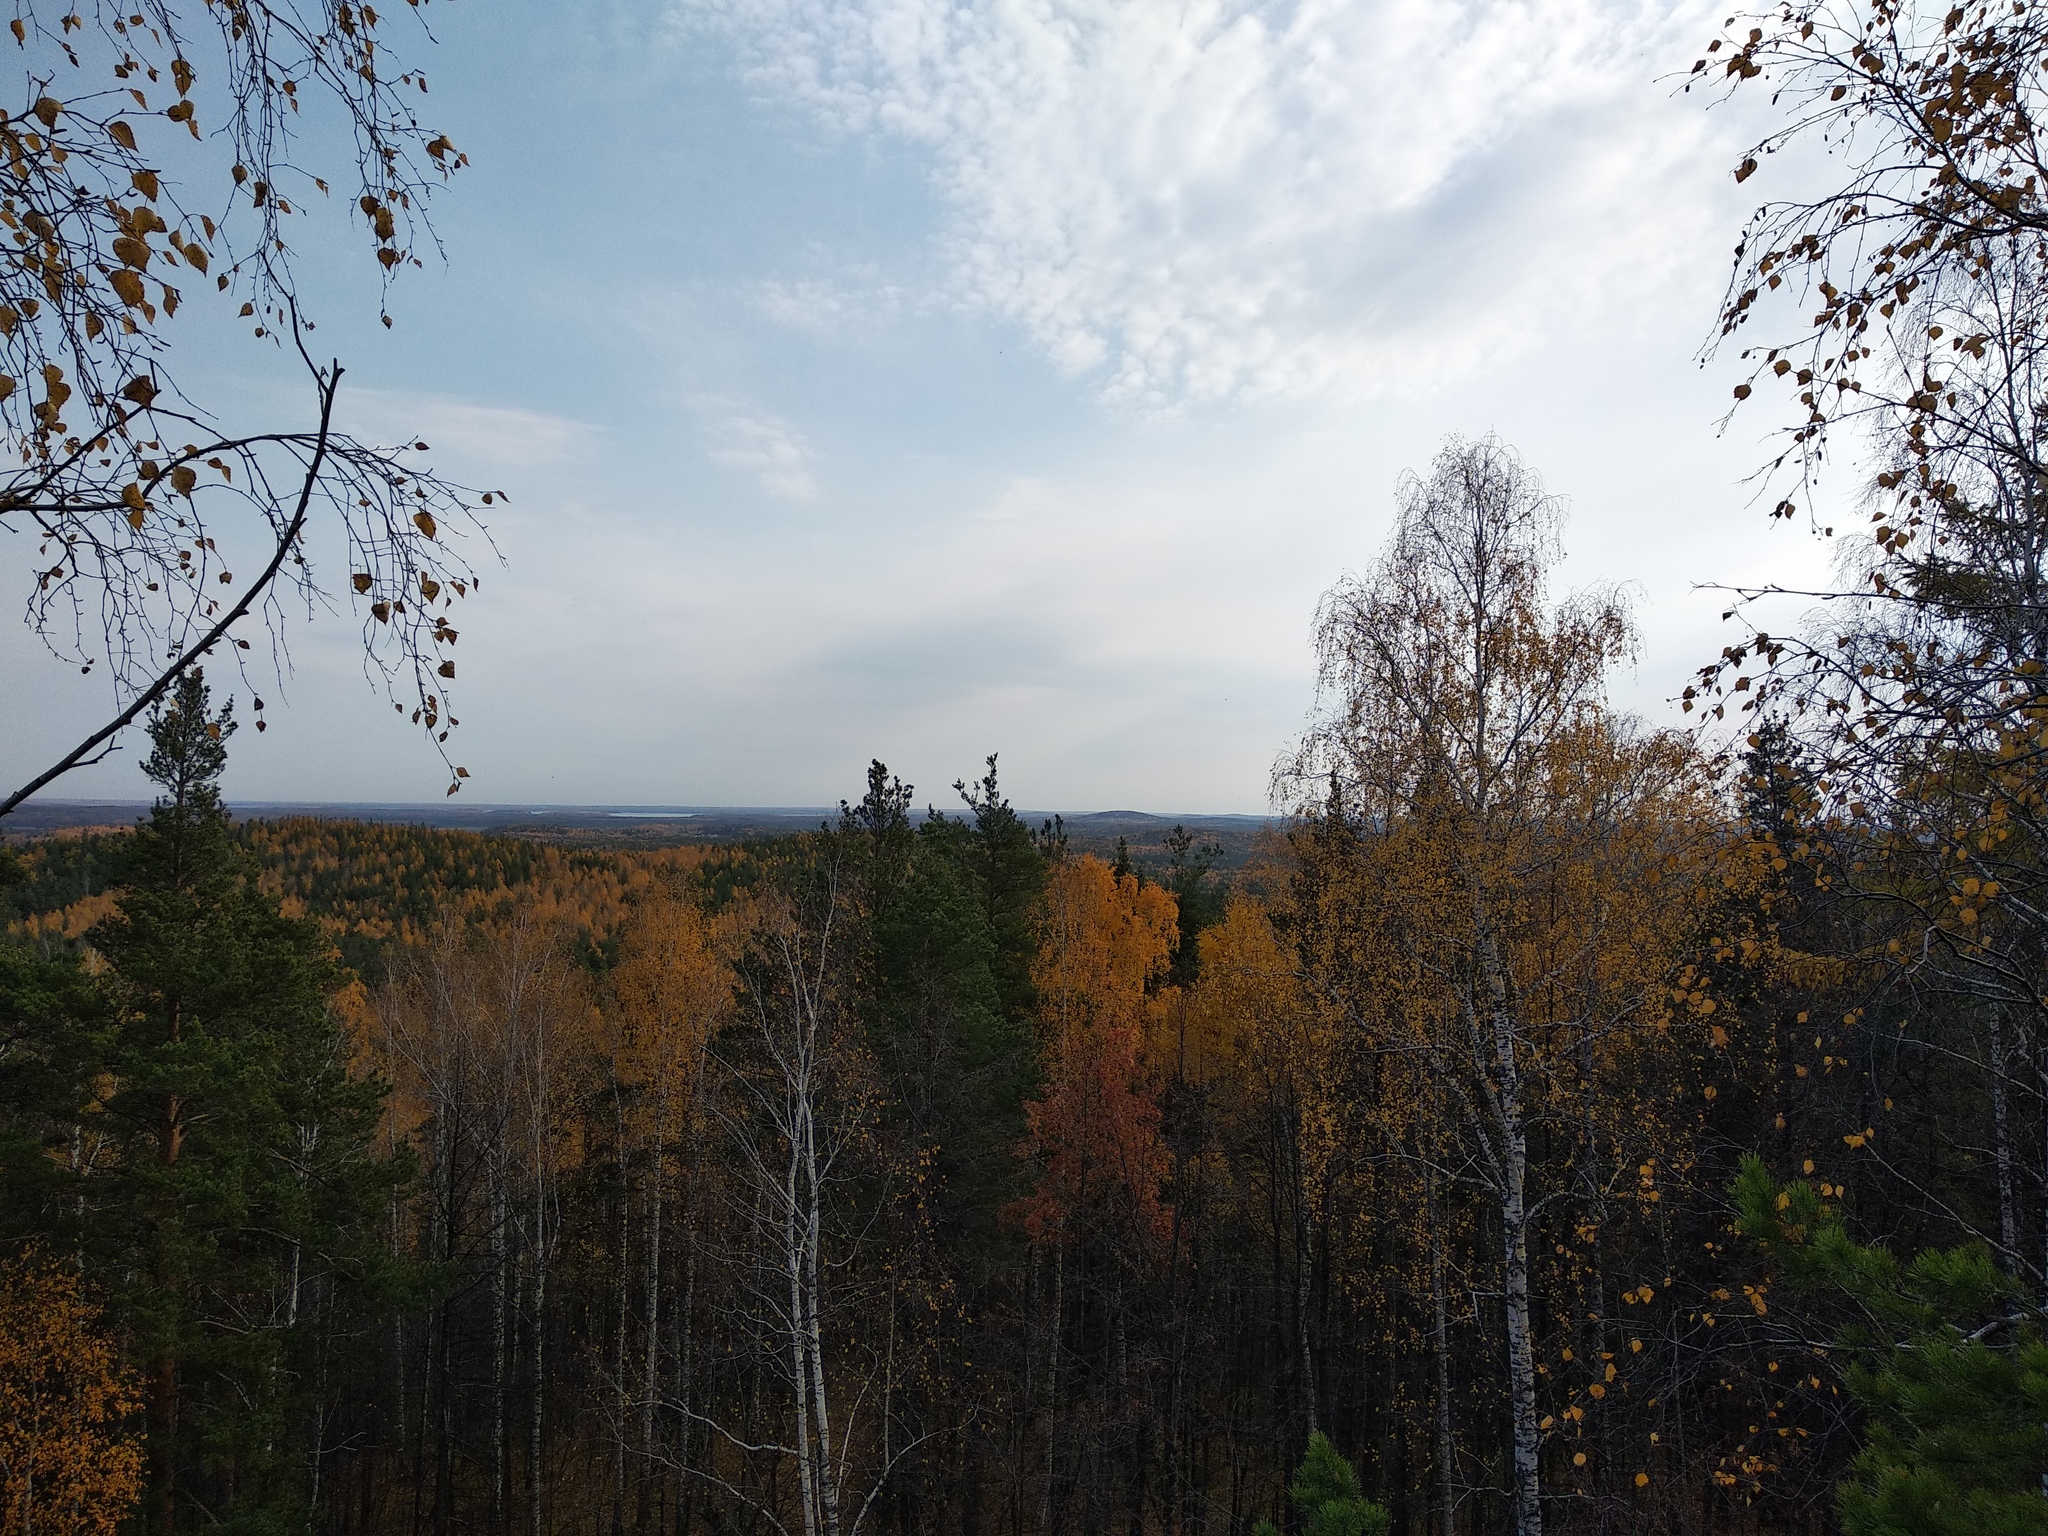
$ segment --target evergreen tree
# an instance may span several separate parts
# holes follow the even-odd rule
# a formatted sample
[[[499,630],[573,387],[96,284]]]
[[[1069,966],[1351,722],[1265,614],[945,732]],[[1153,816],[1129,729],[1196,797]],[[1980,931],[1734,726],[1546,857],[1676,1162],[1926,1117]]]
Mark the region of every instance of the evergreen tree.
[[[911,1132],[937,1179],[934,1201],[939,1221],[957,1237],[956,1221],[987,1227],[1018,1175],[1013,1143],[1023,1130],[1022,1104],[1031,1079],[1027,1031],[1006,1006],[1003,976],[1020,970],[1028,987],[1029,928],[1010,922],[1013,948],[1006,950],[995,923],[1016,904],[1016,891],[989,886],[1006,879],[1026,888],[1036,870],[1036,855],[1023,824],[994,791],[992,760],[972,824],[933,811],[914,829],[908,817],[912,791],[877,761],[869,769],[867,794],[857,807],[842,803],[841,836],[851,839],[864,884],[863,1005],[871,1041]]]
[[[78,1108],[86,1098],[108,1012],[74,948],[0,936],[0,1240],[68,1238],[75,1234],[78,1201],[70,1197],[78,1160],[69,1154]],[[29,881],[29,872],[11,851],[0,847],[0,898]]]
[[[2048,1464],[2048,1344],[2041,1336],[2039,1315],[1982,1242],[1920,1253],[1909,1261],[1851,1239],[1837,1207],[1824,1201],[1806,1181],[1780,1187],[1759,1158],[1746,1156],[1733,1190],[1743,1233],[1760,1242],[1799,1288],[1831,1291],[1850,1302],[1857,1321],[1844,1330],[1838,1344],[1852,1362],[1846,1386],[1868,1415],[1864,1445],[1836,1493],[1845,1536],[2041,1536],[2048,1531],[2048,1500],[2042,1496],[2042,1468]]]
[[[1186,826],[1177,824],[1163,841],[1168,858],[1165,886],[1176,900],[1179,937],[1169,981],[1178,986],[1191,986],[1199,975],[1200,931],[1222,920],[1228,891],[1222,881],[1207,878],[1225,851],[1213,838],[1199,842]]]
[[[287,917],[256,885],[254,864],[234,841],[218,787],[233,723],[229,707],[212,715],[203,678],[193,671],[148,725],[153,748],[143,770],[162,792],[126,852],[116,910],[88,935],[107,967],[102,986],[114,1013],[104,1036],[99,1102],[81,1108],[110,1129],[109,1158],[84,1176],[86,1256],[115,1286],[147,1383],[151,1451],[150,1522],[164,1536],[202,1524],[264,1534],[303,1528],[316,1350],[324,1345],[347,1282],[373,1276],[376,1248],[365,1240],[404,1169],[371,1153],[383,1087],[348,1072],[348,1048],[327,1003],[344,978],[315,922]]]
[[[1038,897],[1044,885],[1046,857],[1032,831],[999,791],[996,754],[988,755],[984,779],[971,788],[962,781],[953,786],[972,813],[973,837],[967,846],[969,864],[996,947],[992,971],[1006,1018],[1020,1023],[1034,1002],[1029,969],[1036,950],[1035,914]]]
[[[1389,1526],[1389,1511],[1363,1497],[1356,1471],[1321,1431],[1312,1432],[1305,1456],[1289,1488],[1290,1498],[1302,1515],[1302,1530],[1306,1536],[1384,1536]],[[1276,1527],[1263,1519],[1255,1527],[1255,1536],[1279,1536]]]

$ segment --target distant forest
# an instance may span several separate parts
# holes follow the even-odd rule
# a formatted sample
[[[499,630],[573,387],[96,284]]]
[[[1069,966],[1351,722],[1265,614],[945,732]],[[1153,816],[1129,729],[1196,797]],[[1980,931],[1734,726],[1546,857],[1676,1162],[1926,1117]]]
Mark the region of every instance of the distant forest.
[[[438,477],[411,434],[380,448],[336,427],[342,362],[315,351],[293,266],[292,206],[330,193],[369,260],[394,277],[435,247],[427,200],[468,156],[420,117],[426,83],[356,0],[231,0],[72,10],[16,0],[22,91],[0,119],[0,523],[24,620],[66,677],[103,679],[112,713],[83,739],[31,740],[0,817],[144,738],[153,806],[134,828],[0,846],[0,1536],[1609,1536],[2048,1536],[2048,348],[2048,13],[2037,0],[1787,5],[1728,16],[1677,89],[1767,112],[1732,179],[1786,171],[1741,226],[1711,344],[1744,421],[1777,402],[1747,495],[1832,544],[1840,580],[1822,592],[1728,591],[1720,653],[1672,685],[1685,729],[1614,709],[1608,683],[1639,651],[1622,593],[1551,594],[1563,508],[1501,441],[1455,439],[1398,484],[1381,557],[1326,592],[1314,623],[1316,703],[1266,784],[1276,821],[1245,858],[1181,827],[1154,848],[1096,847],[1012,808],[992,756],[930,815],[880,760],[819,828],[666,849],[309,820],[235,822],[219,790],[239,720],[266,730],[258,658],[284,668],[285,617],[354,607],[366,672],[458,793],[456,623],[479,578],[454,541],[500,499]],[[174,369],[179,284],[305,370],[299,416],[253,418],[233,368]],[[1663,25],[1535,8],[1572,57],[1636,60]],[[1658,365],[1641,357],[1554,386],[1590,432],[1633,420],[1601,396]],[[1619,94],[1584,104],[1618,157],[1637,153]],[[1536,348],[1576,321],[1567,295],[1507,340]],[[1266,21],[1191,20],[1234,49]],[[1495,36],[1453,19],[1447,57]],[[1634,515],[1671,515],[1649,482]],[[1456,273],[1426,242],[1415,270]]]
[[[1784,721],[1762,717],[1726,756],[1608,709],[1604,681],[1633,642],[1613,601],[1551,603],[1542,584],[1557,511],[1512,453],[1456,441],[1414,484],[1382,567],[1331,592],[1317,630],[1326,704],[1275,769],[1285,816],[1235,868],[1184,827],[1150,850],[1089,852],[1010,808],[993,759],[930,816],[884,764],[816,831],[727,845],[627,849],[318,819],[234,822],[217,791],[235,723],[192,672],[149,724],[157,807],[135,831],[26,840],[10,858],[0,1001],[0,1227],[17,1357],[98,1362],[10,1405],[82,1528],[422,1536],[597,1533],[1111,1533],[1941,1530],[1904,1509],[2048,1514],[2033,1484],[2048,1363],[2030,1305],[2048,1279],[2048,1126],[2032,964],[2039,813],[2018,735],[1922,769],[1875,815]]]

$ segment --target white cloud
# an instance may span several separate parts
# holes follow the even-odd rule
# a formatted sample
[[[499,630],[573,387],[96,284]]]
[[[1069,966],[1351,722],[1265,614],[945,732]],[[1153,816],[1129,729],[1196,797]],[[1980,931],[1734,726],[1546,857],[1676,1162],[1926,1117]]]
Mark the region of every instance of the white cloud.
[[[425,440],[441,456],[496,469],[531,470],[574,458],[601,429],[567,418],[521,408],[483,405],[450,397],[384,390],[351,388],[343,391],[342,409],[347,427],[358,436],[378,441]]]
[[[844,279],[762,280],[752,285],[752,296],[763,317],[778,325],[820,337],[844,334],[852,328],[899,315],[912,306],[904,289],[867,272]]]
[[[789,501],[811,501],[819,490],[811,470],[812,450],[788,423],[768,414],[724,407],[715,402],[699,402],[707,414],[708,456],[715,463],[751,475],[766,494]]]
[[[1578,313],[1651,291],[1697,261],[1702,237],[1731,221],[1696,190],[1712,178],[1675,174],[1728,153],[1697,101],[1674,101],[1655,79],[1683,66],[1712,21],[1689,0],[1663,5],[1610,0],[675,0],[681,18],[735,35],[755,87],[811,111],[837,131],[893,136],[925,147],[950,220],[944,246],[962,299],[1024,324],[1060,367],[1096,378],[1107,397],[1155,410],[1198,401],[1398,390],[1524,353]],[[791,309],[815,320],[822,293]]]

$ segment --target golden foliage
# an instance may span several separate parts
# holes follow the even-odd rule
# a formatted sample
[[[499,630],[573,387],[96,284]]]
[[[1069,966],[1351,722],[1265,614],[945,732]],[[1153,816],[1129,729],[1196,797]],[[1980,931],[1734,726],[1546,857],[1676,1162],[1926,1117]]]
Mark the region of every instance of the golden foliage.
[[[1157,886],[1143,886],[1134,875],[1119,876],[1092,854],[1057,864],[1047,880],[1038,953],[1030,973],[1039,993],[1048,1082],[1042,1097],[1027,1106],[1027,1154],[1040,1161],[1038,1188],[1014,1212],[1033,1238],[1058,1240],[1090,1216],[1128,1224],[1141,1241],[1162,1237],[1171,1219],[1158,1194],[1171,1160],[1159,1136],[1160,1111],[1146,1084],[1140,1053],[1153,1003],[1146,986],[1167,971],[1177,938],[1177,908],[1171,895]]]
[[[0,1266],[0,1536],[112,1536],[140,1494],[143,1459],[139,1438],[126,1424],[140,1404],[133,1381],[99,1322],[98,1309],[85,1299],[75,1270],[33,1250]]]

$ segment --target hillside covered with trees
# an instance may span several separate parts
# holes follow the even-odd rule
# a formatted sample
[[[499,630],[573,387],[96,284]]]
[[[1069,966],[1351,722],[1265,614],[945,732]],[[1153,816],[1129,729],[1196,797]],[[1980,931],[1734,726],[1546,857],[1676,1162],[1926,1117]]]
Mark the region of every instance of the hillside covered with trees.
[[[1428,478],[1409,480],[1382,564],[1328,594],[1317,633],[1326,707],[1275,772],[1290,819],[1227,881],[1186,834],[1149,865],[1083,853],[1009,808],[994,767],[929,816],[879,762],[832,826],[758,844],[630,852],[344,822],[232,823],[215,786],[235,724],[191,672],[151,727],[158,808],[136,832],[27,843],[11,869],[0,1131],[10,1283],[98,1313],[97,1400],[132,1407],[99,1463],[151,1530],[498,1531],[1232,1531],[1320,1516],[1406,1531],[1808,1529],[1882,1530],[1922,1505],[2040,1518],[2037,1297],[2048,1247],[2048,1165],[2029,963],[2034,801],[2024,745],[1925,758],[1881,818],[1838,805],[1850,782],[1784,722],[1761,723],[1731,759],[1612,711],[1604,689],[1632,634],[1622,606],[1549,598],[1559,511],[1511,452],[1492,442],[1448,444]],[[37,1496],[10,1482],[21,1530]]]
[[[1828,186],[1757,209],[1738,245],[1719,331],[1752,396],[1789,402],[1763,480],[1776,517],[1816,517],[1822,467],[1862,465],[1841,582],[1778,625],[1771,590],[1730,594],[1730,642],[1684,687],[1684,729],[1635,719],[1609,693],[1638,636],[1618,593],[1554,594],[1563,509],[1508,445],[1454,437],[1398,485],[1378,560],[1327,591],[1316,619],[1317,708],[1272,771],[1275,830],[1241,863],[1180,828],[1156,850],[1091,850],[1009,805],[995,759],[930,814],[881,761],[817,830],[718,846],[595,846],[311,819],[237,823],[222,800],[243,627],[360,598],[366,662],[407,726],[446,751],[456,602],[476,586],[441,536],[494,501],[333,429],[340,363],[314,361],[283,237],[300,95],[341,116],[339,179],[386,274],[415,259],[427,196],[464,158],[422,123],[369,7],[208,0],[201,98],[173,3],[83,17],[18,6],[31,94],[0,126],[0,434],[10,446],[0,529],[24,539],[29,625],[66,664],[115,674],[116,713],[0,803],[0,815],[143,728],[155,807],[134,829],[0,845],[0,1536],[1171,1536],[1781,1532],[1924,1536],[2048,1534],[2048,423],[2048,160],[2038,140],[2048,29],[2037,4],[1807,6],[1730,19],[1688,77],[1774,113],[1752,156],[1830,145]],[[284,327],[307,370],[309,422],[293,433],[222,427],[162,372],[176,267],[207,270],[260,339]],[[176,205],[172,150],[227,199],[228,223]],[[48,92],[58,57],[127,85],[67,102]],[[240,528],[240,585],[210,532]]]

